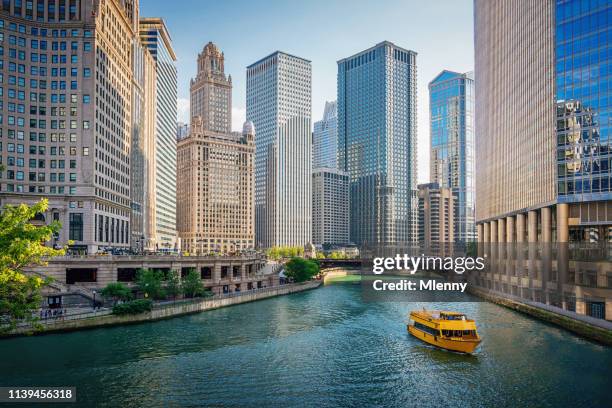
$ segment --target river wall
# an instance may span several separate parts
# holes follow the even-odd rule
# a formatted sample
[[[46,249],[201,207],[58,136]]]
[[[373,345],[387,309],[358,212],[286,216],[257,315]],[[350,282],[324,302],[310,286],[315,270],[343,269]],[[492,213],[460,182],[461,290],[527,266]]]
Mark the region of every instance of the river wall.
[[[32,333],[32,328],[19,328],[6,336],[18,336],[32,334],[43,334],[57,332],[62,332],[110,326],[139,323],[164,319],[245,303],[256,301],[277,296],[301,292],[319,287],[323,281],[311,281],[302,283],[289,284],[233,296],[192,301],[181,301],[156,307],[149,312],[133,315],[125,315],[121,316],[109,314],[81,319],[63,321],[59,320],[42,325],[42,329]]]
[[[610,346],[612,346],[612,330],[591,324],[586,321],[579,320],[573,317],[562,315],[551,310],[547,310],[540,306],[529,304],[502,296],[491,292],[468,286],[468,292],[473,294],[486,300],[509,308],[536,318],[549,323],[554,324],[588,339]],[[603,325],[607,322],[601,322]]]

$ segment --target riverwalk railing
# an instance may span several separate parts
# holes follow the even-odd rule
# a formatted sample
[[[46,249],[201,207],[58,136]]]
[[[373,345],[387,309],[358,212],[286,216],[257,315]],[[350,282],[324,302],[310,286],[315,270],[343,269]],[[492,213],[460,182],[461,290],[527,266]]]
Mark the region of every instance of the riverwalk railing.
[[[159,309],[184,304],[196,303],[205,300],[213,300],[238,297],[253,294],[269,293],[277,291],[284,288],[298,287],[308,284],[313,281],[306,281],[308,282],[283,284],[278,286],[260,288],[256,288],[249,290],[230,292],[229,293],[215,294],[213,296],[193,298],[185,299],[169,300],[158,302],[153,305],[153,309]]]
[[[206,297],[201,297],[185,299],[169,300],[154,303],[151,309],[161,309],[184,304],[198,303],[204,300],[212,300],[232,298],[254,294],[270,293],[275,292],[284,288],[290,288],[308,285],[311,281],[300,283],[293,283],[270,287],[258,288],[236,292],[224,293]],[[65,313],[52,316],[45,316],[36,321],[44,325],[51,325],[70,320],[78,320],[108,315],[112,314],[112,309],[106,308],[74,313]],[[28,327],[32,324],[26,321],[22,323],[18,323],[17,327]]]

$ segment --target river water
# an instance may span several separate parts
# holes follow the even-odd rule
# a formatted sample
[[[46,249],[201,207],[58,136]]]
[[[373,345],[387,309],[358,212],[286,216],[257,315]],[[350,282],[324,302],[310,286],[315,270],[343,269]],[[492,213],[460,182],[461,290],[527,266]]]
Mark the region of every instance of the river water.
[[[612,381],[612,349],[582,339],[562,330],[496,305],[484,302],[445,304],[390,303],[363,303],[359,284],[330,284],[315,290],[158,322],[70,333],[4,340],[0,341],[0,386],[76,386],[78,402],[67,406],[139,407],[144,406],[294,406],[497,407],[598,407],[609,406]],[[405,325],[408,311],[424,307],[459,310],[476,319],[483,342],[475,356],[461,355],[433,348],[408,335]]]

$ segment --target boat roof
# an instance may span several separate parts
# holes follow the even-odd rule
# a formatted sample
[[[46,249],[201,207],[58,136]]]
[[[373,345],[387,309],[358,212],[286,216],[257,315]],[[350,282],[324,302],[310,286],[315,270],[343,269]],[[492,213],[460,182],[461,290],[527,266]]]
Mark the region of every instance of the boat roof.
[[[465,315],[465,313],[459,312],[450,311],[436,310],[414,310],[410,312],[413,313],[417,313],[435,315],[439,315],[443,314],[445,315],[460,316]]]

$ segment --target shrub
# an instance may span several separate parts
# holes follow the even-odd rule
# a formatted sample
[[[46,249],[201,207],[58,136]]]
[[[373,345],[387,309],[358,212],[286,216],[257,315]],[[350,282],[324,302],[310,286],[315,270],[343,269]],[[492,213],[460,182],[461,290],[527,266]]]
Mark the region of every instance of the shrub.
[[[127,286],[120,282],[113,282],[115,283],[110,283],[103,289],[102,289],[101,293],[105,298],[109,298],[113,300],[113,306],[120,300],[126,301],[131,299],[132,295],[131,291]]]
[[[113,306],[112,313],[118,315],[130,315],[142,313],[151,310],[153,302],[149,299],[139,299],[135,300]]]

